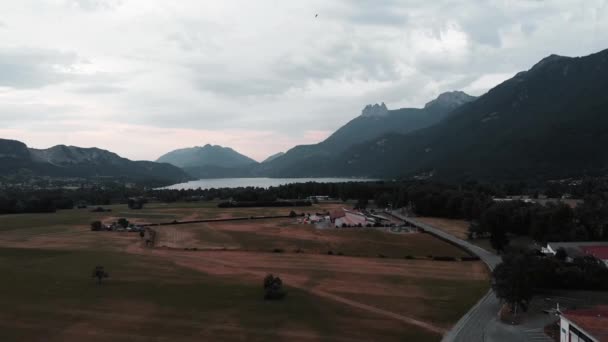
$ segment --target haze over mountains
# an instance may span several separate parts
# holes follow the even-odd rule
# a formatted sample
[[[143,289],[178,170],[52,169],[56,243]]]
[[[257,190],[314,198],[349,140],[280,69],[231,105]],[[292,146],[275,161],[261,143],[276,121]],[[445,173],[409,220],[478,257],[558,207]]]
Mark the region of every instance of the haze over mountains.
[[[608,171],[608,97],[608,49],[588,56],[574,58],[552,55],[540,61],[529,70],[521,72],[477,98],[458,91],[444,93],[421,108],[388,109],[384,103],[366,106],[360,114],[319,144],[297,146],[284,153],[279,153],[260,163],[229,148],[210,145],[176,150],[163,155],[155,162],[134,162],[104,150],[60,145],[45,150],[29,149],[21,142],[0,139],[0,175],[29,172],[36,175],[67,176],[105,176],[141,179],[163,178],[171,182],[194,178],[269,176],[274,177],[316,177],[347,176],[385,178],[414,177],[433,177],[443,179],[509,179],[548,178],[604,174]]]

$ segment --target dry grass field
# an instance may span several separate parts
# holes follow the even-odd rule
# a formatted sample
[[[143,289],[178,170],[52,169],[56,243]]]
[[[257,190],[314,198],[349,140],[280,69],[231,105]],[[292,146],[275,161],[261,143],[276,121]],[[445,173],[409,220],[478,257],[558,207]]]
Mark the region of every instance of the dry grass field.
[[[470,225],[470,222],[465,220],[452,219],[429,217],[416,217],[416,219],[422,222],[442,230],[452,235],[464,240],[467,240],[468,236],[468,229]]]
[[[52,214],[32,214],[0,216],[0,272],[4,279],[0,284],[3,301],[0,311],[0,341],[129,341],[272,340],[321,341],[439,341],[442,334],[488,290],[488,273],[480,262],[441,262],[428,259],[427,255],[462,256],[463,251],[425,234],[396,234],[352,229],[318,230],[311,226],[300,225],[289,219],[262,220],[158,227],[159,240],[156,248],[145,248],[138,233],[91,232],[88,225],[93,219],[110,220],[114,217],[126,217],[141,222],[156,222],[195,218],[254,216],[289,212],[292,208],[219,209],[208,203],[178,203],[170,205],[153,204],[140,211],[132,211],[123,206],[111,206],[111,213],[94,213],[84,210],[67,210]],[[280,275],[287,287],[288,295],[283,301],[269,302],[262,299],[261,281],[268,272]],[[91,277],[93,266],[105,265],[111,277],[98,286]],[[321,206],[295,209],[313,212],[336,208],[333,204],[328,207]],[[422,258],[414,260],[404,259],[409,255]]]

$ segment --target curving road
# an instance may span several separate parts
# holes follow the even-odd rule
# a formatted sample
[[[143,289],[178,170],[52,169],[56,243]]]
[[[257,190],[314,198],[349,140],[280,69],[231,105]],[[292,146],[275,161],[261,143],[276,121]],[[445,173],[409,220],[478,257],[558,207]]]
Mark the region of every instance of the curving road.
[[[449,342],[455,341],[459,342],[477,342],[486,341],[486,329],[495,322],[500,306],[499,302],[491,288],[486,295],[458,321],[454,327],[443,337],[442,342]],[[478,256],[488,267],[491,270],[501,262],[501,258],[495,254],[461,239],[453,236],[441,230],[412,218],[403,216],[396,211],[391,214],[429,233],[449,241],[466,249]]]

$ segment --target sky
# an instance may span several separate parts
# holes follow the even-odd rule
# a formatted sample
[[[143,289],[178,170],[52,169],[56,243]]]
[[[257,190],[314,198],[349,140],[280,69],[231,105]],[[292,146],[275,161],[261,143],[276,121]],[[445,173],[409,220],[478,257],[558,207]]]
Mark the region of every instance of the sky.
[[[153,160],[174,149],[209,144],[228,146],[259,161],[275,153],[288,150],[295,145],[317,143],[356,116],[366,104],[385,102],[389,108],[420,107],[444,91],[461,90],[477,96],[551,54],[582,56],[608,48],[608,0],[429,1],[417,0],[308,0],[293,1],[275,0],[211,1],[189,0],[170,1],[138,0],[8,0],[0,2],[0,138],[19,140],[34,148],[45,148],[58,144],[105,148],[133,160]]]

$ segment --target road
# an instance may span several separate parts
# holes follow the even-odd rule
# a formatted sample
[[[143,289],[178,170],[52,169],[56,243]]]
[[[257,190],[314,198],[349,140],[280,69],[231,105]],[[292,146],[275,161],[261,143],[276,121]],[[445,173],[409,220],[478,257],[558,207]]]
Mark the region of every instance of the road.
[[[493,340],[493,338],[486,338],[486,334],[488,327],[495,326],[497,314],[500,307],[499,302],[491,288],[486,295],[458,321],[456,325],[443,337],[442,342],[478,342]],[[491,270],[501,262],[501,258],[495,254],[449,234],[441,230],[419,221],[414,218],[406,217],[395,211],[393,215],[432,234],[449,241],[466,249],[478,256],[488,267]]]

